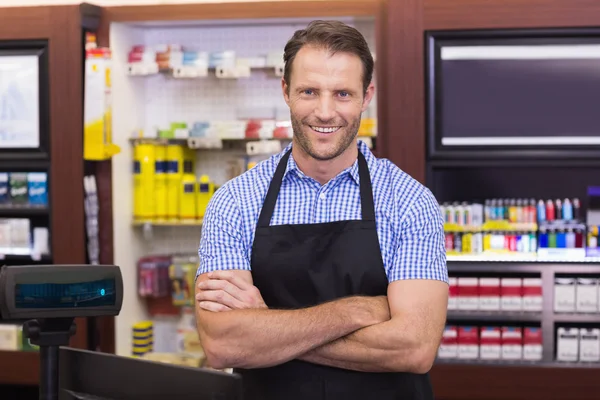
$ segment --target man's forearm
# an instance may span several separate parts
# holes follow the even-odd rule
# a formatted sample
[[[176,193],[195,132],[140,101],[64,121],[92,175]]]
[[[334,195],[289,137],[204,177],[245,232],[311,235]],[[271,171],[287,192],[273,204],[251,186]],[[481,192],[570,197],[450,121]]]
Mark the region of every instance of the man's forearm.
[[[392,321],[366,327],[337,340],[314,349],[299,357],[299,359],[313,363],[346,369],[367,372],[406,372],[423,373],[421,362],[421,344],[413,330],[406,326],[401,328],[392,326]]]
[[[293,310],[248,309],[216,313],[202,311],[198,313],[199,322],[198,327],[201,339],[210,365],[217,368],[251,368],[272,366],[291,360],[317,347],[333,341],[365,327],[381,322],[381,317],[375,311],[382,308],[374,303],[374,298],[348,298],[305,309]]]

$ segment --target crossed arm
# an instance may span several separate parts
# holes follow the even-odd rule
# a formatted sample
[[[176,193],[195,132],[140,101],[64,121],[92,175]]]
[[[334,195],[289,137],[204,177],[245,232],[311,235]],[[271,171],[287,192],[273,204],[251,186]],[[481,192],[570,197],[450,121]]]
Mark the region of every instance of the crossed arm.
[[[445,263],[443,224],[437,203],[431,195],[424,195],[414,202],[409,213],[397,229],[401,239],[391,269],[397,275],[389,285],[387,296],[371,297],[350,297],[298,310],[276,310],[267,308],[258,290],[253,284],[242,234],[240,206],[228,190],[219,190],[213,197],[205,215],[199,253],[201,261],[200,272],[215,271],[201,274],[197,277],[196,294],[197,329],[207,357],[208,364],[216,368],[258,368],[276,365],[295,359],[347,369],[376,372],[389,371],[424,373],[429,370],[435,358],[446,320],[448,286],[444,279],[447,275]]]
[[[234,367],[245,368],[269,367],[294,359],[359,371],[382,372],[399,371],[403,372],[424,373],[429,370],[434,360],[445,323],[448,287],[445,282],[433,280],[403,280],[390,283],[387,297],[351,297],[300,310],[269,310],[265,305],[248,271],[221,271],[199,276],[196,290],[198,330],[210,365],[216,368]]]

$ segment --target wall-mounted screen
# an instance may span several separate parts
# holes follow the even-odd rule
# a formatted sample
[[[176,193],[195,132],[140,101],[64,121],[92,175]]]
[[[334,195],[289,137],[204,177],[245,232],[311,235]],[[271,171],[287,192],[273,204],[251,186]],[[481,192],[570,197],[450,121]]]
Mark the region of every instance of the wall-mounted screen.
[[[33,158],[38,159],[49,158],[49,80],[48,57],[48,40],[14,40],[4,41],[0,40],[0,158],[18,157],[20,159]]]
[[[40,144],[39,105],[39,57],[35,55],[5,55],[0,52],[0,148],[38,148]]]
[[[495,152],[529,155],[566,151],[574,155],[578,151],[589,152],[592,147],[600,147],[600,31],[535,31],[433,32],[428,35],[428,141],[429,157],[462,154],[468,156],[485,156]]]

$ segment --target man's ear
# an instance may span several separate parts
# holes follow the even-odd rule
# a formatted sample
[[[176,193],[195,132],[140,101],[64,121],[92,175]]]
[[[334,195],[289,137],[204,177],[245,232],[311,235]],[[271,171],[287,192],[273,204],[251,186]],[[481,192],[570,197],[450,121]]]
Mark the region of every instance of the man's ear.
[[[364,96],[362,108],[362,112],[366,111],[375,93],[375,88],[373,83],[371,82],[368,87],[366,91]]]
[[[289,107],[289,87],[285,81],[285,80],[283,77],[281,81],[282,86],[283,96],[286,103]]]

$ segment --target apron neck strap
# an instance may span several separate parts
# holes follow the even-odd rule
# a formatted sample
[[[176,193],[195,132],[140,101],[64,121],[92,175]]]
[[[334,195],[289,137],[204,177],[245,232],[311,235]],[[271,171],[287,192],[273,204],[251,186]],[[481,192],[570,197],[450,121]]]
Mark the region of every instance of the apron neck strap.
[[[257,224],[258,227],[269,227],[277,200],[283,177],[286,170],[291,151],[291,148],[281,159],[278,164],[276,171],[269,186],[267,194],[263,204]],[[374,202],[373,198],[371,181],[368,166],[363,154],[358,150],[358,164],[360,188],[362,219],[364,220],[375,221]]]

